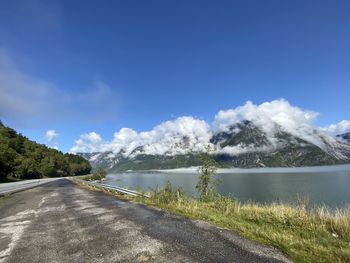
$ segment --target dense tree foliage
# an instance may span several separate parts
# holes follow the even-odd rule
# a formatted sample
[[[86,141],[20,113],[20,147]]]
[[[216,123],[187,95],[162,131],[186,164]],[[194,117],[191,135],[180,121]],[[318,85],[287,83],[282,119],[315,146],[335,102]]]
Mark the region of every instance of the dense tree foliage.
[[[9,176],[16,177],[20,179],[38,178],[47,177],[55,177],[81,175],[90,173],[91,167],[88,161],[81,157],[73,154],[64,154],[59,151],[37,143],[32,141],[10,128],[4,126],[0,120],[0,179]]]

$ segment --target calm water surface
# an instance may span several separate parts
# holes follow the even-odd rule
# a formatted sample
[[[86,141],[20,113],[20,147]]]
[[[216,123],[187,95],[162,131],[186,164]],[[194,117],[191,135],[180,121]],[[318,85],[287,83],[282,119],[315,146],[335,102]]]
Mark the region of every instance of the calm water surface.
[[[350,165],[337,165],[335,166],[312,167],[300,168],[267,168],[245,169],[222,169],[218,170],[217,177],[222,182],[216,187],[219,193],[225,195],[231,195],[242,201],[252,201],[266,203],[277,201],[288,202],[295,202],[299,196],[308,198],[311,204],[325,204],[332,207],[350,205]],[[127,172],[107,175],[106,182],[108,184],[122,186],[132,189],[141,189],[149,191],[157,187],[162,187],[167,181],[171,182],[173,186],[181,186],[188,195],[196,196],[195,186],[198,179],[197,169],[192,169],[181,169],[157,171]]]

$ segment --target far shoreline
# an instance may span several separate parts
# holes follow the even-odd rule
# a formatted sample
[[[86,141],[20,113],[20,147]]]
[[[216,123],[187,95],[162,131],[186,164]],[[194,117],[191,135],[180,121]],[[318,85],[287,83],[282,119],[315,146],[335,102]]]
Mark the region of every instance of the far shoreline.
[[[217,171],[218,174],[229,173],[297,173],[320,172],[343,171],[350,171],[350,164],[338,164],[334,165],[313,166],[297,167],[271,167],[249,168],[218,168]],[[160,169],[138,170],[134,170],[120,171],[109,173],[107,174],[130,173],[146,172],[167,173],[198,173],[199,166],[191,166],[193,167],[188,167],[168,169]]]

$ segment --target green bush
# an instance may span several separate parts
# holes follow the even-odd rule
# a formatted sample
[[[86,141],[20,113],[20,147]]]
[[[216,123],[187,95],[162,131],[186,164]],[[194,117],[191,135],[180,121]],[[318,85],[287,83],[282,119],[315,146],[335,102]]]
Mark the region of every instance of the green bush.
[[[82,179],[84,180],[91,181],[95,181],[104,179],[106,177],[106,173],[104,169],[100,167],[91,175],[87,176],[86,176]]]
[[[175,188],[174,189],[169,181],[167,181],[163,189],[153,191],[153,192],[150,197],[153,202],[160,204],[168,204],[172,202],[176,202],[180,199],[184,197],[184,192],[182,188],[181,187]]]

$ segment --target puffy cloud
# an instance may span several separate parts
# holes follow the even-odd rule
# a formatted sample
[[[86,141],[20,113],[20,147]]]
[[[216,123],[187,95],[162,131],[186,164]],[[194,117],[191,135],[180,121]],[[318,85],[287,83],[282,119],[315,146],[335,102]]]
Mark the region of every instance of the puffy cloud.
[[[293,106],[287,101],[283,99],[278,100],[274,100],[270,102],[265,102],[259,105],[256,105],[249,101],[245,105],[232,109],[219,111],[214,120],[214,131],[226,131],[234,124],[243,120],[249,120],[262,129],[274,143],[273,136],[278,129],[281,128],[285,131],[295,136],[315,144],[323,148],[323,143],[319,136],[315,136],[315,130],[313,123],[319,114],[316,112],[306,110]]]
[[[231,109],[219,111],[215,117],[212,128],[205,121],[188,116],[180,117],[176,119],[163,122],[156,126],[150,131],[137,132],[129,128],[123,128],[116,132],[111,141],[104,141],[97,133],[82,134],[71,150],[73,152],[82,152],[111,151],[114,153],[121,153],[125,156],[136,155],[142,153],[156,155],[167,155],[184,154],[190,152],[199,152],[203,150],[205,146],[209,144],[213,133],[228,131],[232,125],[245,120],[251,121],[265,132],[270,143],[265,144],[258,148],[252,144],[248,145],[240,144],[232,146],[227,146],[223,149],[217,148],[217,152],[235,155],[249,152],[264,151],[277,148],[281,146],[283,142],[275,136],[278,131],[282,130],[325,149],[324,139],[326,135],[322,130],[314,127],[313,123],[317,117],[319,113],[306,110],[293,106],[287,101],[282,99],[256,105],[249,101],[242,106]],[[343,128],[336,128],[339,130],[347,128],[348,122],[343,120],[338,126]]]
[[[297,128],[301,125],[311,125],[313,121],[317,118],[318,114],[317,112],[303,110],[295,106],[291,106],[289,102],[283,99],[275,100],[269,102],[265,102],[259,105],[255,105],[250,101],[246,102],[245,105],[232,109],[221,111],[215,116],[214,125],[214,129],[221,131],[228,130],[229,126],[243,120],[249,120],[262,127],[268,125],[267,131],[272,128],[274,122],[290,130]]]
[[[123,128],[119,130],[121,131],[115,133],[112,142],[103,146],[106,149],[110,148],[109,149],[115,153],[122,151],[125,156],[128,156],[133,150],[142,145],[139,134],[135,131],[133,129],[127,128]]]
[[[342,133],[350,132],[350,121],[348,120],[343,120],[335,124],[332,124],[328,126],[321,128],[324,131],[329,133],[333,135],[344,134]]]
[[[101,136],[98,134],[94,132],[89,132],[91,133],[81,135],[81,139],[89,141],[94,144],[97,144],[101,142],[102,140]]]
[[[80,135],[79,140],[78,138],[75,142],[75,145],[72,147],[70,151],[73,152],[96,152],[101,151],[101,147],[102,139],[100,135],[95,132],[91,132],[89,133]]]
[[[55,130],[48,130],[46,133],[45,137],[48,142],[50,143],[56,140],[59,135]]]
[[[47,142],[47,146],[48,146],[54,149],[58,150],[58,144],[57,139],[59,136],[59,134],[54,130],[48,130],[45,135],[45,138]]]
[[[209,125],[203,120],[195,119],[192,117],[187,116],[183,117],[180,117],[172,121],[167,121],[160,124],[150,131],[139,133],[144,146],[144,151],[149,154],[182,154],[186,153],[190,150],[196,152],[203,150],[206,144],[208,144],[211,136],[209,129]]]
[[[108,142],[103,142],[100,136],[97,141],[92,142],[87,134],[81,135],[79,139],[75,141],[75,146],[70,150],[73,152],[111,151],[115,153],[121,152],[126,156],[130,155],[138,147],[142,146],[142,153],[149,154],[166,154],[170,155],[179,154],[183,154],[192,151],[198,152],[202,150],[205,145],[209,143],[211,135],[209,130],[209,126],[205,121],[196,119],[192,117],[184,116],[171,121],[164,122],[153,128],[152,130],[139,133],[129,128],[123,128],[118,132],[115,133],[112,141]]]

